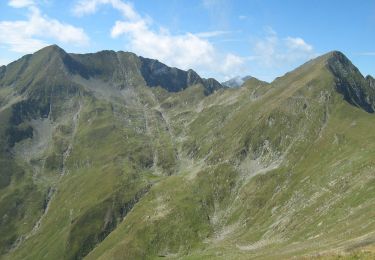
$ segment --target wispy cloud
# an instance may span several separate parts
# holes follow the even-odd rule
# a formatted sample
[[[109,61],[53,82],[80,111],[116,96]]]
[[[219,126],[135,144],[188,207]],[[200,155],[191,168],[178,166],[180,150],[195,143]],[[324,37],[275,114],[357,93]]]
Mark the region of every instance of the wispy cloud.
[[[361,52],[356,55],[365,56],[375,56],[375,52]]]
[[[195,33],[196,36],[203,38],[209,38],[216,37],[229,34],[233,32],[231,31],[223,31],[217,30],[219,31],[211,31],[205,32]]]
[[[109,4],[115,9],[119,10],[123,15],[125,17],[131,20],[140,20],[141,18],[137,12],[136,12],[131,3],[120,1],[122,0],[81,0],[74,6],[73,10],[74,14],[78,15],[79,16],[95,13],[100,6],[103,5]]]
[[[89,38],[81,27],[79,28],[69,24],[58,21],[43,14],[34,1],[28,0],[13,0],[8,2],[9,5],[16,8],[25,8],[27,13],[28,18],[27,20],[7,21],[0,21],[0,45],[7,46],[10,51],[22,53],[29,53],[39,49],[49,44],[49,41],[64,43],[69,43],[81,46],[87,45],[89,41]]]
[[[302,38],[298,37],[292,38],[294,37],[288,37],[284,39],[285,43],[285,44],[289,50],[298,51],[300,51],[306,53],[310,53],[314,50],[313,49],[312,45],[306,43]]]
[[[122,14],[123,19],[116,21],[111,30],[111,37],[114,38],[124,37],[127,43],[126,47],[130,50],[140,55],[159,60],[171,66],[175,66],[184,69],[192,68],[206,75],[214,75],[220,78],[230,75],[237,75],[243,67],[244,62],[243,58],[232,53],[222,53],[216,49],[214,45],[209,40],[209,38],[229,33],[225,31],[214,31],[195,34],[191,33],[177,34],[173,34],[166,28],[153,29],[153,23],[151,17],[145,17],[139,14],[132,5],[127,2],[118,0],[80,0],[74,8],[73,12],[78,15],[91,14],[97,11],[100,6],[106,4],[111,6]]]
[[[9,6],[16,8],[22,8],[26,7],[33,6],[35,5],[35,1],[33,0],[10,0],[8,3]]]
[[[228,29],[230,26],[231,3],[231,1],[229,0],[202,0],[202,6],[207,10],[210,17],[211,23],[217,28],[224,29]]]
[[[313,46],[305,42],[305,40],[300,37],[290,37],[280,38],[275,31],[271,28],[267,28],[265,37],[257,40],[254,45],[252,49],[254,54],[255,60],[259,65],[266,67],[280,67],[297,62],[303,61],[307,59],[312,58],[316,56]]]
[[[157,28],[152,18],[141,14],[129,2],[121,0],[79,0],[73,10],[74,14],[79,16],[93,14],[99,10],[103,5],[108,5],[122,13],[122,19],[115,21],[110,31],[110,36],[114,39],[125,39],[125,48],[138,54],[147,57],[157,59],[169,65],[185,69],[193,68],[205,76],[214,76],[220,79],[227,79],[235,76],[255,73],[259,69],[275,71],[281,71],[285,68],[290,68],[290,66],[316,56],[313,46],[300,37],[281,37],[271,28],[267,28],[264,37],[259,38],[251,43],[248,56],[240,56],[230,52],[222,52],[214,45],[214,41],[239,40],[234,38],[231,39],[224,37],[234,32],[230,30],[218,30],[196,33],[173,33],[167,28],[161,27]],[[221,8],[227,4],[227,0],[203,0],[204,8]]]

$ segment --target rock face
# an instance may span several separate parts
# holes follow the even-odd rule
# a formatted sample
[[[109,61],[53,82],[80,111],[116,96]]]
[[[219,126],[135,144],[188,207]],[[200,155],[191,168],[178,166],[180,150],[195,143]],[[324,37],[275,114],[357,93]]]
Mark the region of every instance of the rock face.
[[[177,68],[171,68],[156,60],[149,59],[145,58],[141,58],[141,72],[148,86],[154,87],[161,86],[169,91],[173,92],[177,92],[185,89],[189,86],[198,84],[202,84],[205,88],[206,93],[209,94],[216,90],[222,88],[221,84],[214,79],[202,79],[196,72],[192,70],[184,71]]]
[[[226,88],[213,79],[204,79],[192,70],[185,71],[127,52],[103,51],[91,54],[69,54],[57,46],[50,46],[0,68],[0,259],[152,259],[158,257],[228,259],[309,257],[327,253],[331,257],[339,250],[357,257],[353,249],[373,246],[375,226],[373,219],[375,206],[374,172],[375,136],[371,130],[375,128],[374,111],[374,79],[370,76],[364,78],[358,70],[342,53],[332,52],[310,61],[270,83],[247,77],[240,88]]]
[[[367,77],[366,75],[366,80],[368,83],[370,88],[375,89],[375,80],[372,76],[368,75]]]
[[[366,79],[362,76],[358,69],[340,52],[333,52],[329,55],[331,56],[328,60],[328,65],[333,74],[335,75],[337,80],[336,85],[338,92],[342,93],[345,100],[354,105],[362,108],[368,112],[374,113],[375,95],[375,89],[371,86],[373,86],[373,81],[370,76]]]

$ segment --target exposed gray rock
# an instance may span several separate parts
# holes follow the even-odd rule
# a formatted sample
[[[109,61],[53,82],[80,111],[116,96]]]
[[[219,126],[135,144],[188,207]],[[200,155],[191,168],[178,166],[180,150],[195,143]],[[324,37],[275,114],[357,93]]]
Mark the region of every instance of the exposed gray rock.
[[[202,79],[195,71],[191,70],[185,71],[175,68],[169,67],[162,63],[156,60],[140,57],[142,63],[141,67],[141,71],[142,75],[145,80],[147,85],[153,87],[160,86],[166,89],[171,92],[177,92],[182,90],[190,86],[198,84],[202,84],[205,88],[205,94],[209,94],[218,89],[223,87],[222,85],[214,79]]]
[[[367,77],[366,75],[366,80],[368,83],[370,88],[375,89],[375,80],[372,76],[368,75]]]
[[[336,79],[336,87],[337,91],[343,95],[345,100],[351,104],[361,108],[368,112],[373,113],[375,105],[375,88],[371,87],[375,83],[369,78],[365,79],[360,72],[350,61],[345,55],[338,51],[330,52],[330,57],[327,61],[327,65],[332,72]]]

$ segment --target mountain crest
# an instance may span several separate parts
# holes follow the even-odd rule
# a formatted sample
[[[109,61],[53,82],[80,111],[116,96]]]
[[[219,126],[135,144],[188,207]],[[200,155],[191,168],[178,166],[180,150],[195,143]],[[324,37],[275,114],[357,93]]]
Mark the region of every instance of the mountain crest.
[[[103,80],[117,82],[115,84],[123,87],[127,86],[145,84],[150,87],[155,87],[159,86],[171,92],[178,92],[192,85],[201,84],[204,88],[205,95],[207,95],[218,89],[223,88],[221,84],[214,79],[203,79],[193,70],[186,71],[176,68],[170,67],[156,60],[141,57],[129,52],[104,50],[96,53],[82,54],[75,54],[67,53],[57,45],[50,45],[38,51],[31,55],[27,55],[5,67],[0,67],[0,79],[4,80],[2,84],[11,84],[17,81],[20,75],[26,74],[23,78],[27,79],[27,84],[22,84],[22,88],[24,88],[37,78],[47,78],[52,74],[70,77],[69,74],[78,75],[87,80],[90,78],[95,78]]]
[[[375,80],[371,75],[367,75],[366,77],[366,81],[367,81],[370,87],[370,88],[375,89]]]
[[[218,82],[214,79],[204,79],[199,76],[194,70],[190,69],[186,71],[173,67],[169,67],[162,63],[157,60],[140,57],[141,62],[141,66],[140,70],[142,75],[145,80],[147,85],[151,87],[155,87],[160,86],[172,92],[177,92],[182,90],[190,86],[198,84],[202,84],[205,89],[205,94],[209,94],[218,89],[224,87]]]
[[[66,53],[64,49],[63,49],[59,46],[56,44],[52,44],[54,45],[50,45],[43,48],[37,51],[36,53],[46,52],[51,53],[64,53],[64,54]]]
[[[328,68],[332,73],[335,77],[336,88],[338,92],[342,94],[345,100],[351,104],[362,108],[369,113],[373,113],[375,110],[375,96],[374,81],[370,79],[366,80],[360,72],[344,54],[338,51],[334,51],[327,54],[327,64]]]
[[[310,61],[271,83],[263,82],[251,77],[238,89],[223,89],[208,97],[203,96],[223,87],[214,79],[203,79],[193,70],[184,71],[128,52],[103,51],[89,54],[70,54],[55,45],[26,56],[0,69],[0,120],[0,259],[89,259],[156,259],[162,257],[205,259],[292,258],[315,256],[328,250],[359,248],[372,242],[375,226],[373,220],[375,206],[374,169],[375,136],[371,130],[375,128],[374,116],[348,104],[345,100],[370,112],[373,107],[374,79],[368,75],[365,79],[342,53],[332,52]],[[155,91],[154,87],[162,87],[165,91]]]

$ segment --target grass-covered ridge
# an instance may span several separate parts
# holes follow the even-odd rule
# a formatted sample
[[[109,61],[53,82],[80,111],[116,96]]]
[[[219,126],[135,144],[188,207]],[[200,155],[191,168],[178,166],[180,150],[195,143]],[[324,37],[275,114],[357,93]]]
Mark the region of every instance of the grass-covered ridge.
[[[149,259],[164,257],[183,259],[229,259],[311,257],[326,259],[338,257],[372,257],[375,240],[375,180],[373,155],[375,151],[374,117],[372,113],[374,86],[372,77],[364,78],[342,53],[332,52],[311,61],[269,84],[252,78],[236,89],[228,89],[211,80],[202,79],[193,71],[186,72],[125,52],[104,51],[94,54],[68,54],[57,46],[51,46],[9,65],[0,71],[0,237],[0,255],[6,259]],[[163,78],[157,78],[157,69]]]

